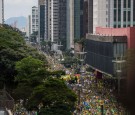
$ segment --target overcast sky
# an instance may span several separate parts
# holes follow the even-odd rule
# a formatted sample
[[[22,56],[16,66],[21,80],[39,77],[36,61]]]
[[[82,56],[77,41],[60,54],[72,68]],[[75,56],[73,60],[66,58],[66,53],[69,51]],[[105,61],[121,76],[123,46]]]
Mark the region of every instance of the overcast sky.
[[[31,15],[31,7],[33,6],[37,6],[37,1],[39,0],[4,0],[4,5],[5,9],[4,10],[5,16],[5,20],[11,17],[25,16],[26,18],[30,13]]]

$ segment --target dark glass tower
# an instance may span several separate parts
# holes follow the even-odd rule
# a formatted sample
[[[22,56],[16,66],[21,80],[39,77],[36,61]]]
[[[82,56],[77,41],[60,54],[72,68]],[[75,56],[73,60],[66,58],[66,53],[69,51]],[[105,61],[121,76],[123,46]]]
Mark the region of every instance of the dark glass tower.
[[[45,0],[39,0],[39,8],[38,6],[39,12],[39,32],[38,30],[39,34],[38,32],[39,35],[40,41],[44,40],[45,35],[44,37],[45,27]]]
[[[59,39],[62,45],[63,45],[62,50],[65,50],[66,48],[66,24],[67,20],[66,22],[67,17],[66,19],[67,13],[66,15],[67,3],[66,4],[67,0],[59,0]]]
[[[85,1],[81,0],[74,0],[74,37],[75,39],[79,39],[83,37],[83,2]]]

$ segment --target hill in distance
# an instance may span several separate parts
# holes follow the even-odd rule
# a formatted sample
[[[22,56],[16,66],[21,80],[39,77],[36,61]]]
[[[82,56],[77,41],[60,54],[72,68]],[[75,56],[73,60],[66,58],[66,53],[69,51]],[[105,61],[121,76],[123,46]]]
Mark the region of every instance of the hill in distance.
[[[9,25],[14,25],[16,21],[16,27],[20,29],[24,27],[26,27],[27,20],[26,17],[21,16],[19,17],[12,17],[6,20],[5,23]]]

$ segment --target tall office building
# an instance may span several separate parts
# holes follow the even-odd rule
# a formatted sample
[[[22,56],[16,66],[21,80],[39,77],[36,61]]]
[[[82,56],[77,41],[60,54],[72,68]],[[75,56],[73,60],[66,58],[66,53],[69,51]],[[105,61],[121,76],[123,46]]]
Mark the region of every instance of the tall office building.
[[[0,23],[3,24],[4,22],[4,0],[0,0]]]
[[[74,0],[74,37],[75,39],[79,39],[83,37],[83,6],[84,0]]]
[[[93,0],[88,0],[88,33],[93,33]]]
[[[29,38],[31,34],[31,15],[28,15],[27,22],[27,32],[26,33]]]
[[[49,5],[48,7],[49,3],[48,5],[49,1],[47,0],[45,0],[45,23],[44,21],[45,25],[44,24],[45,28],[43,29],[45,29],[44,34],[44,39],[46,40],[50,40],[49,37],[48,32],[49,34],[49,29],[48,31],[49,26],[47,25],[49,25],[48,20],[49,14],[48,16]]]
[[[95,33],[95,29],[97,26],[106,27],[113,27],[115,28],[128,27],[130,26],[131,27],[135,25],[135,0],[93,0],[93,30]]]
[[[87,32],[88,34],[88,0],[84,0],[83,3],[83,36],[85,39]]]
[[[38,7],[34,6],[32,8],[32,31],[31,32],[33,33],[38,31]]]
[[[44,39],[45,25],[45,0],[38,0],[38,24],[39,22],[38,27],[38,35],[39,41],[45,40]]]
[[[45,15],[46,13],[45,22],[45,39],[46,39],[52,42],[61,42],[63,46],[62,48],[65,49],[66,47],[66,1],[68,0],[45,0]]]
[[[74,0],[68,0],[67,3],[67,49],[73,48],[74,46]]]
[[[88,0],[68,0],[67,3],[67,49],[73,48],[74,46],[74,39],[80,39],[85,37],[85,35],[88,31]]]

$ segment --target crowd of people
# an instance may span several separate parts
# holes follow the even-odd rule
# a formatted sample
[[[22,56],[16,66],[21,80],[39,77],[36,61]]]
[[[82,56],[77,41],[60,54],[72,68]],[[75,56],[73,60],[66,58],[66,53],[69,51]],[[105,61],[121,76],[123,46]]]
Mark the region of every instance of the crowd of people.
[[[89,76],[85,75],[87,76],[83,76],[77,80],[77,81],[73,83],[75,84],[68,82],[67,81],[67,85],[75,91],[78,96],[78,99],[77,108],[74,112],[74,115],[102,115],[100,114],[107,115],[124,115],[125,110],[120,103],[118,103],[115,97],[112,92],[113,92],[113,89],[107,88],[109,87],[104,87],[104,83],[103,80],[98,80],[93,76]]]
[[[75,91],[78,96],[78,101],[76,105],[76,110],[74,111],[74,115],[125,115],[126,110],[125,109],[120,103],[118,103],[116,98],[113,94],[113,92],[115,88],[109,86],[113,86],[109,82],[102,79],[96,79],[96,77],[95,76],[91,74],[87,75],[74,76],[75,72],[75,69],[73,68],[64,68],[64,66],[58,63],[50,56],[46,58],[48,58],[48,62],[52,65],[53,65],[53,70],[61,69],[62,70],[67,71],[67,77],[65,77],[66,84],[72,89]],[[63,76],[62,80],[64,78]]]

